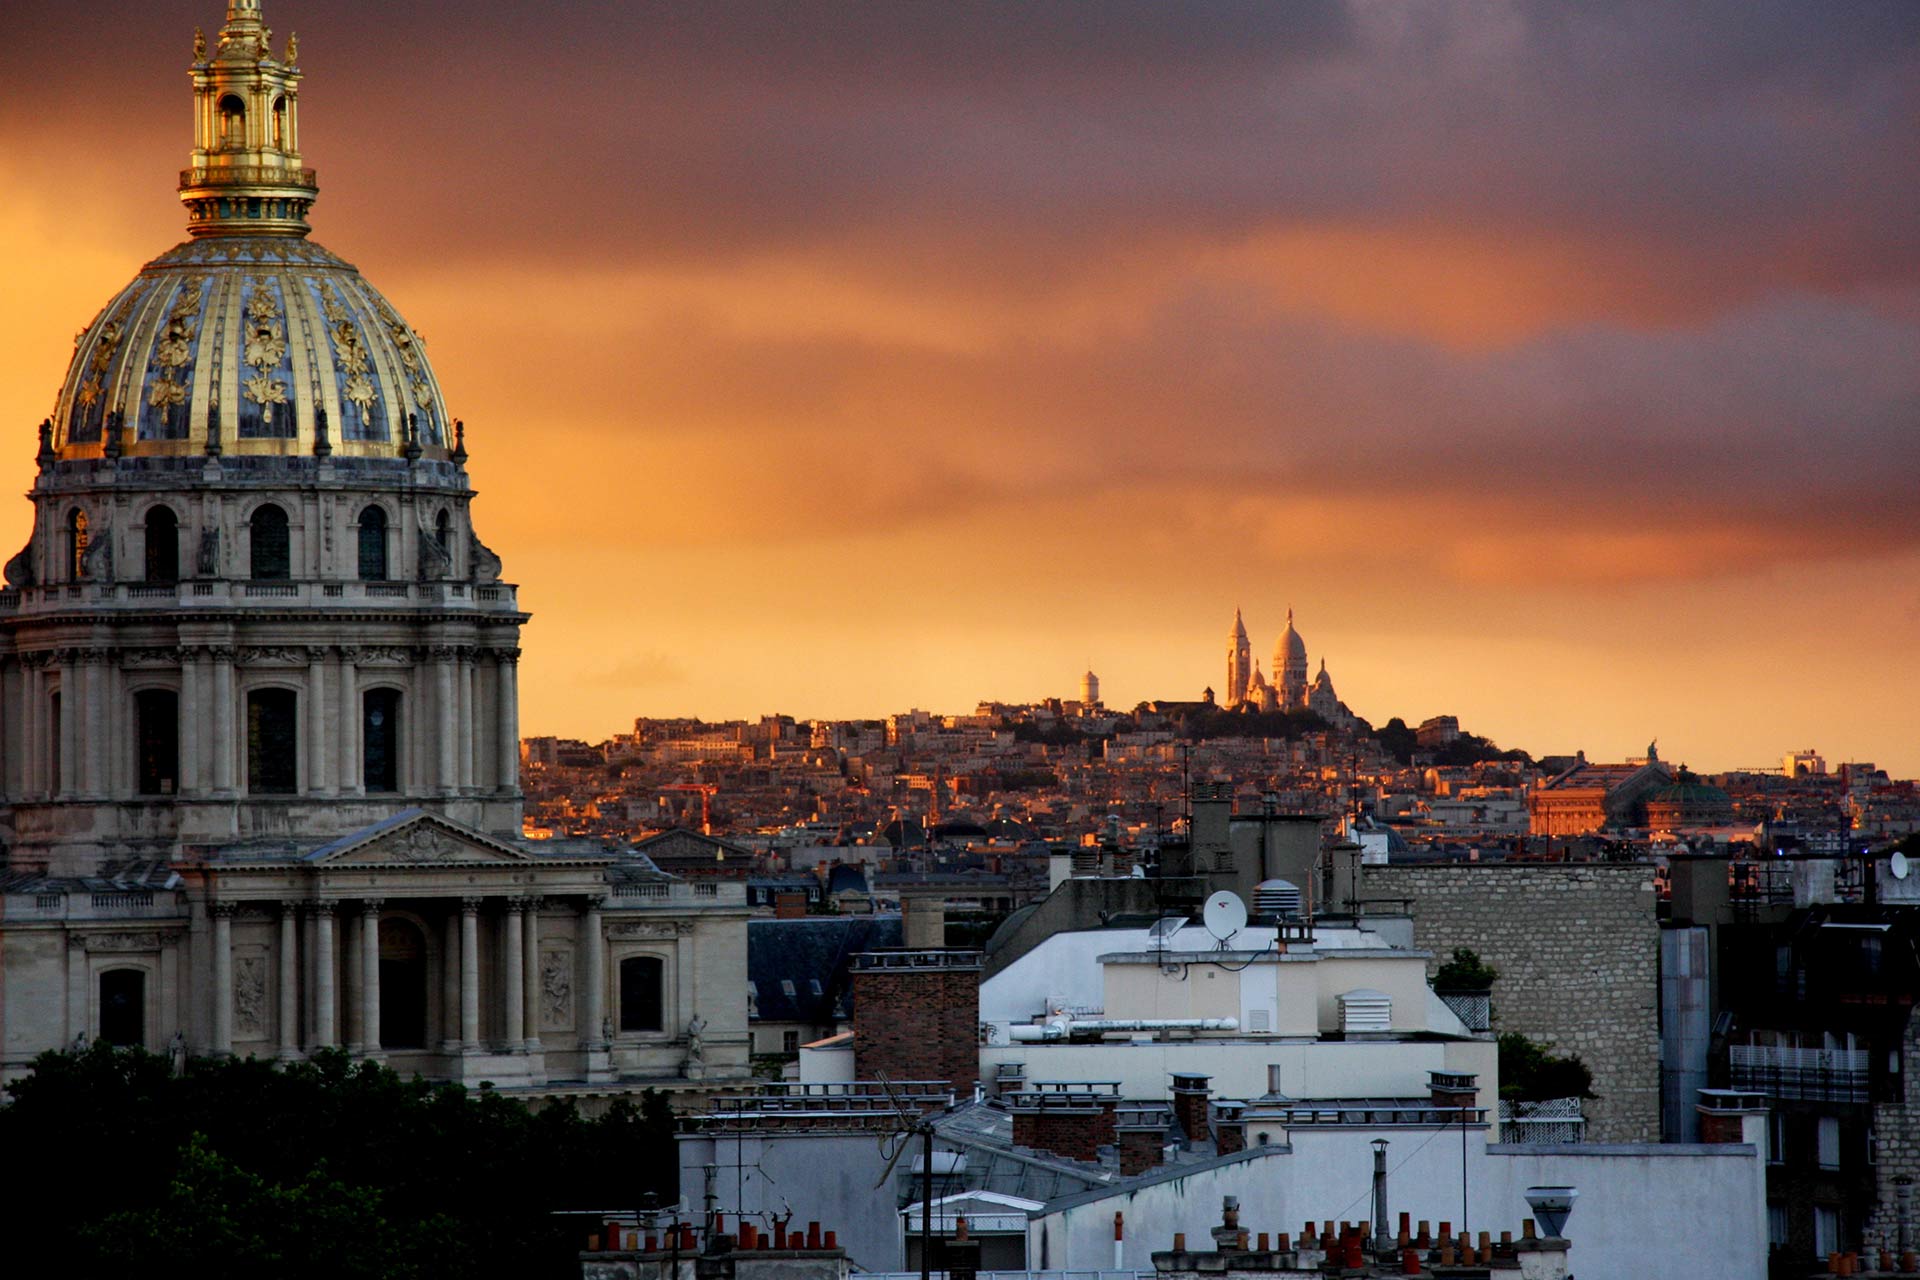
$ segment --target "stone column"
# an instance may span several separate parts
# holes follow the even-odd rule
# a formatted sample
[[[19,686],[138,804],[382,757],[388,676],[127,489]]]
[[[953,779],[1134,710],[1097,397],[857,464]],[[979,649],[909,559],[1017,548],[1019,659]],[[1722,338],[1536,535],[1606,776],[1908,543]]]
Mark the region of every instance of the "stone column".
[[[478,953],[478,914],[482,901],[481,897],[469,896],[461,898],[460,911],[461,965],[460,982],[461,1047],[463,1052],[474,1053],[480,1050],[479,960]]]
[[[69,653],[61,655],[60,712],[51,729],[58,743],[59,775],[53,779],[52,788],[55,795],[64,797],[73,795],[77,789],[75,782],[77,768],[72,727],[79,712],[77,702],[81,695],[78,666]]]
[[[458,731],[456,756],[457,784],[462,793],[470,792],[474,785],[474,703],[473,692],[474,670],[470,649],[462,648],[456,651],[455,680]]]
[[[339,651],[338,694],[337,701],[338,711],[336,731],[338,770],[336,784],[339,794],[356,796],[364,794],[363,770],[360,761],[361,708],[357,688],[357,650],[342,646]]]
[[[90,969],[85,939],[81,934],[67,933],[67,1038],[69,1044],[84,1038],[90,1039],[91,1026],[89,1011],[92,995]]]
[[[582,935],[581,956],[585,970],[581,1006],[581,1040],[583,1049],[604,1049],[608,1045],[602,1029],[605,1018],[605,954],[601,911],[604,899],[590,896],[584,903],[581,926]]]
[[[45,773],[41,734],[39,728],[43,705],[43,685],[38,654],[22,656],[21,664],[19,717],[23,759],[19,762],[21,796],[31,799],[44,796],[45,790],[42,780]]]
[[[379,915],[383,900],[376,898],[363,900],[360,927],[362,986],[363,992],[359,1008],[360,1018],[360,1039],[368,1056],[378,1056],[383,1052],[380,1040],[381,994],[379,959]]]
[[[277,1057],[284,1062],[299,1057],[298,963],[296,922],[297,904],[286,900],[280,908],[278,955],[278,1001],[277,1012],[279,1045]]]
[[[325,646],[309,646],[306,651],[308,661],[306,709],[307,715],[307,791],[311,794],[328,794],[333,790],[332,767],[333,754],[328,748],[327,722],[328,712],[325,691],[325,665],[327,650]]]
[[[199,656],[195,649],[183,649],[180,675],[181,681],[180,697],[177,704],[180,751],[178,791],[184,795],[199,795],[204,787],[201,754],[201,725],[205,717]]]
[[[523,991],[522,998],[525,1024],[526,1050],[530,1054],[543,1052],[543,1047],[539,1037],[541,999],[539,914],[542,904],[540,898],[526,899],[522,963]]]
[[[344,998],[340,1005],[339,1018],[347,1051],[350,1056],[361,1056],[366,1049],[362,1039],[360,1014],[364,1000],[363,949],[361,941],[362,919],[358,913],[342,916],[341,934],[346,986]]]
[[[517,649],[495,650],[497,659],[496,712],[495,738],[497,757],[494,784],[497,791],[511,791],[517,787],[519,748],[517,732]]]
[[[236,714],[234,703],[233,669],[234,649],[228,646],[214,646],[209,650],[212,663],[212,704],[202,711],[211,721],[212,769],[213,790],[216,795],[231,795],[235,790],[234,725]]]
[[[107,745],[111,735],[108,719],[107,695],[109,676],[104,650],[92,649],[84,654],[85,700],[81,709],[84,716],[79,723],[84,774],[82,789],[87,795],[98,796],[107,794],[112,786]]]
[[[315,1019],[314,1039],[316,1047],[331,1047],[337,1044],[334,947],[335,937],[335,902],[321,899],[312,905],[316,925],[314,954],[315,972],[314,997]]]
[[[232,1049],[233,1003],[232,922],[238,905],[229,901],[209,903],[209,913],[212,918],[213,1018],[212,1052],[216,1056],[231,1056]]]
[[[523,898],[508,901],[503,945],[505,968],[505,1028],[506,1050],[510,1053],[525,1053],[524,922],[528,904]]]
[[[455,757],[458,729],[458,718],[454,700],[453,669],[455,650],[448,646],[437,646],[430,650],[435,682],[437,741],[438,751],[436,785],[441,794],[451,794],[457,787]]]
[[[443,1031],[442,1054],[455,1054],[460,1051],[461,943],[461,915],[457,912],[450,912],[447,920],[443,948],[442,977],[442,1025]]]

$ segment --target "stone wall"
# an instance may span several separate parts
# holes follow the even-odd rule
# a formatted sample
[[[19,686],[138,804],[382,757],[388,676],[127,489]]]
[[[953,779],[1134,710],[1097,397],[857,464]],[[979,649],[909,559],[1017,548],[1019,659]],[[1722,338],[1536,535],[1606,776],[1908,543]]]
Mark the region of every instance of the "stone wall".
[[[1898,1203],[1895,1193],[1895,1178],[1903,1177],[1913,1180],[1912,1200],[1920,1201],[1920,1017],[1909,1013],[1900,1055],[1902,1088],[1902,1101],[1874,1103],[1872,1110],[1873,1133],[1876,1145],[1875,1180],[1875,1202],[1864,1225],[1864,1237],[1871,1246],[1893,1249],[1898,1239]],[[1920,1226],[1920,1208],[1910,1203],[1909,1232]]]
[[[1375,865],[1364,867],[1366,898],[1410,899],[1416,945],[1434,952],[1428,978],[1457,946],[1471,948],[1500,973],[1493,992],[1494,1031],[1521,1033],[1580,1057],[1592,1071],[1597,1098],[1586,1103],[1587,1141],[1611,1143],[1659,1142],[1658,931],[1651,866],[1639,864],[1516,864]]]

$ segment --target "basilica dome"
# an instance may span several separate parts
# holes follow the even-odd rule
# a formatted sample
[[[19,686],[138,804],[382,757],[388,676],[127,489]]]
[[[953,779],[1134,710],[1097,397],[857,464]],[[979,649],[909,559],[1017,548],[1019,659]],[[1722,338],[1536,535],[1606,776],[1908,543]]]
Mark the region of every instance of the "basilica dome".
[[[277,54],[257,0],[230,0],[226,22],[212,43],[197,32],[193,65],[195,142],[179,184],[191,239],[148,263],[81,333],[50,424],[49,445],[62,461],[111,456],[340,454],[347,457],[408,457],[445,450],[449,425],[440,391],[417,334],[351,264],[307,239],[307,216],[319,186],[299,151],[298,42],[293,36]]]
[[[148,263],[81,334],[55,410],[53,442],[61,458],[96,457],[109,448],[110,424],[118,432],[113,447],[128,455],[198,454],[213,446],[232,455],[311,453],[318,446],[349,456],[402,456],[411,435],[422,448],[439,449],[445,444],[447,420],[441,394],[417,333],[353,266],[311,240],[287,235],[216,235],[191,239]]]

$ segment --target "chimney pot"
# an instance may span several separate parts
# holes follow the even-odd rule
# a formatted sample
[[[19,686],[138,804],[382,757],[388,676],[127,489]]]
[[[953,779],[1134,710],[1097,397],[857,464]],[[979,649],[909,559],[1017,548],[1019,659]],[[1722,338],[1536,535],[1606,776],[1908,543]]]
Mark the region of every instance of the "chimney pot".
[[[1173,1251],[1177,1253],[1182,1253],[1186,1251],[1186,1236],[1184,1232],[1174,1234],[1173,1241]]]

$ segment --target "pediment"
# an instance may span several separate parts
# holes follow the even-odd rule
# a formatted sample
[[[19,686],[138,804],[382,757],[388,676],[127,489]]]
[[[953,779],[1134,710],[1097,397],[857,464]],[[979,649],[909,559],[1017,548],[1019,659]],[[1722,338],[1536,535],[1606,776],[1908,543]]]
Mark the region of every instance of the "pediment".
[[[463,864],[521,864],[531,861],[530,856],[508,844],[433,815],[417,812],[343,839],[310,855],[312,861],[329,866],[397,866]]]

